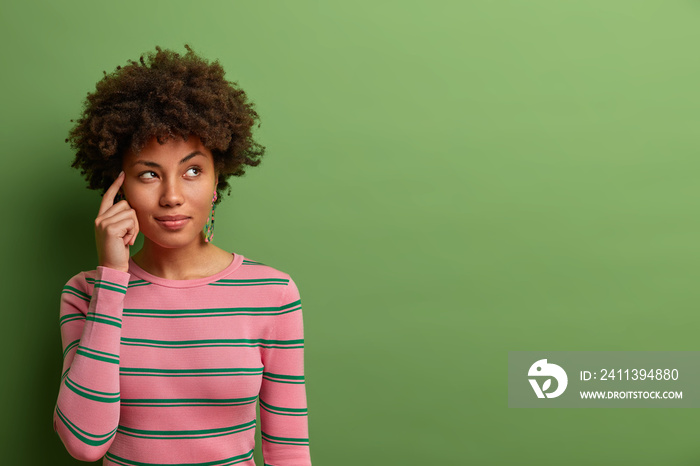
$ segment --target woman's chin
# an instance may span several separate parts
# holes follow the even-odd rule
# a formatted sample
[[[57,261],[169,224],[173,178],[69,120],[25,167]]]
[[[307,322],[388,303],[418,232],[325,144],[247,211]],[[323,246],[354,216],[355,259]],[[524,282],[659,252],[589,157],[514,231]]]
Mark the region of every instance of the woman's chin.
[[[144,236],[148,241],[161,248],[172,249],[176,249],[185,248],[189,246],[202,244],[203,238],[201,232],[195,235],[189,234],[183,234],[186,232],[174,232],[166,235],[162,235]]]

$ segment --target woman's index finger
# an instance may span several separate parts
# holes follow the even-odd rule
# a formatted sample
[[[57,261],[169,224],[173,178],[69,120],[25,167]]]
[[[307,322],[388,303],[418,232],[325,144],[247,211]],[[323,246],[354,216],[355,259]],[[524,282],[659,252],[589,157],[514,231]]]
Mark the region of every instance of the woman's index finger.
[[[115,180],[105,192],[100,205],[98,216],[101,215],[109,209],[114,204],[114,200],[118,191],[123,183],[124,177],[124,171],[121,171],[117,178]]]

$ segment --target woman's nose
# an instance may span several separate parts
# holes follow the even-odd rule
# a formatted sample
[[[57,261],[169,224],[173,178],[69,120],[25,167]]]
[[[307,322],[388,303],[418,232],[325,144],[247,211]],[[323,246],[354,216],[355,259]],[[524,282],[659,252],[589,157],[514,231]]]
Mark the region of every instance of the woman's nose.
[[[182,192],[182,188],[177,181],[169,181],[163,183],[163,190],[161,195],[160,204],[163,206],[172,206],[181,205],[184,200]]]

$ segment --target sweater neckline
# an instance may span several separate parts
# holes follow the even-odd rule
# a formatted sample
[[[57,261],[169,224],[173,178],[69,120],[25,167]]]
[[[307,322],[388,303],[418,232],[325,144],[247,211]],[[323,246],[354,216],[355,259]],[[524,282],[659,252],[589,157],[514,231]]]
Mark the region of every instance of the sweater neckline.
[[[153,284],[174,288],[184,288],[202,286],[217,281],[230,274],[242,264],[244,258],[242,255],[232,253],[233,259],[231,263],[223,270],[213,275],[196,279],[184,280],[178,280],[168,279],[150,274],[144,270],[134,262],[133,258],[129,258],[129,273],[134,276],[147,281]]]

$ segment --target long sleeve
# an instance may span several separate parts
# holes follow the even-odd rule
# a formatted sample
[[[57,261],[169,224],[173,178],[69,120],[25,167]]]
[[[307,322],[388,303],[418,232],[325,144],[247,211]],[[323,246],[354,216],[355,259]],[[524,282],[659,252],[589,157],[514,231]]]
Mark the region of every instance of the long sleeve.
[[[262,350],[263,376],[259,399],[262,446],[262,450],[265,466],[311,466],[308,429],[308,418],[304,372],[304,343],[302,309],[298,288],[290,277],[281,301],[278,314],[274,316],[270,335]]]
[[[124,300],[130,277],[128,273],[100,266],[92,273],[81,273],[70,279],[62,291],[60,309],[60,324],[64,361],[58,397],[54,413],[54,427],[70,454],[75,458],[84,461],[97,461],[107,452],[113,440],[119,422],[120,404],[119,369],[121,326]]]

